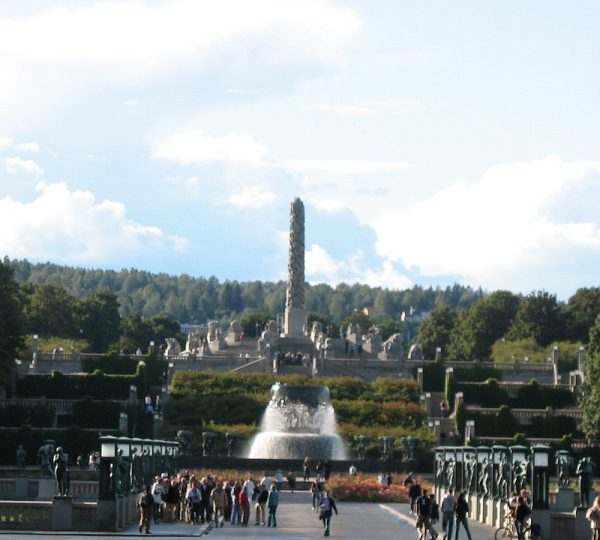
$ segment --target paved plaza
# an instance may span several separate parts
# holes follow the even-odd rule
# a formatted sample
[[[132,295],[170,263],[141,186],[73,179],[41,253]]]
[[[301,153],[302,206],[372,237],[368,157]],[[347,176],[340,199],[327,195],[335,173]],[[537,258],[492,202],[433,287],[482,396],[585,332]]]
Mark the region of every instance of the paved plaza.
[[[251,521],[248,527],[233,526],[228,523],[217,530],[207,530],[205,526],[200,526],[180,523],[152,525],[151,535],[138,534],[137,526],[132,526],[118,534],[108,535],[93,533],[94,538],[100,539],[121,536],[141,538],[156,537],[171,537],[200,536],[207,539],[247,539],[251,540],[268,539],[289,539],[293,540],[314,539],[323,536],[323,525],[311,507],[309,494],[305,492],[292,493],[284,491],[277,514],[278,520],[278,528],[271,528],[254,525],[254,511],[251,515]],[[407,504],[349,503],[338,503],[339,516],[333,515],[331,537],[347,540],[388,540],[416,540],[418,536],[413,520]],[[22,538],[27,535],[42,539],[60,539],[80,538],[84,536],[71,533],[34,533],[18,533],[6,531],[1,533],[3,538]],[[494,529],[470,521],[473,540],[488,540],[493,538]],[[466,535],[461,531],[460,539],[466,539]]]

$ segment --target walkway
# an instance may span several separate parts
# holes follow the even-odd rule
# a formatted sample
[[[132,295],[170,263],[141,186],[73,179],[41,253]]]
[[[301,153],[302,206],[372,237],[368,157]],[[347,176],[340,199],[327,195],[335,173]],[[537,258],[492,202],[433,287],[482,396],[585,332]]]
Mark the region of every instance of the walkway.
[[[277,515],[278,519],[278,528],[270,528],[254,525],[254,513],[252,510],[249,527],[234,526],[226,522],[223,528],[211,529],[201,526],[180,523],[152,525],[151,535],[139,534],[137,526],[132,526],[118,534],[93,533],[94,538],[101,540],[123,536],[147,539],[153,537],[200,537],[207,540],[214,538],[225,540],[243,539],[248,540],[283,539],[298,540],[315,539],[323,536],[323,525],[311,507],[310,496],[307,492],[289,492],[283,491]],[[418,540],[418,535],[414,526],[415,520],[409,513],[408,505],[402,504],[350,503],[338,503],[339,516],[333,515],[331,537],[347,540]],[[33,536],[42,540],[60,539],[68,540],[80,538],[85,534],[64,533],[16,533],[2,530],[0,534],[1,540],[14,538],[23,540],[23,536]],[[492,528],[471,521],[472,540],[491,540],[495,534]],[[460,539],[467,539],[462,530]]]

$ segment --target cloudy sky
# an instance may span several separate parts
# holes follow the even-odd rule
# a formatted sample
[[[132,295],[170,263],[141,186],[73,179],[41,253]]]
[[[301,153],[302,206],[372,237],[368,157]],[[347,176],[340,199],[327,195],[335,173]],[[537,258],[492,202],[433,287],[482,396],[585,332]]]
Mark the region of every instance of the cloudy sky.
[[[361,282],[393,288],[460,283],[525,292],[543,288],[566,300],[578,287],[600,285],[600,65],[600,6],[597,2],[363,1],[293,0],[145,1],[61,2],[46,0],[5,0],[0,9],[0,256],[113,269],[126,267],[239,280],[274,280],[285,276],[289,204],[298,195],[306,202],[307,279],[313,282]]]

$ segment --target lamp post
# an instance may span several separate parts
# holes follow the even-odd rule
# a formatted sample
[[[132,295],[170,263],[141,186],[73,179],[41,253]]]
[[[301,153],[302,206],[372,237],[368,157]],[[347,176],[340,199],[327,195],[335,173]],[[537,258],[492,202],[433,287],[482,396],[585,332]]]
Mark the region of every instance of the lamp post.
[[[464,474],[463,489],[470,494],[472,490],[476,490],[477,455],[475,448],[469,447],[463,447],[463,453],[464,459],[463,468]]]
[[[122,495],[127,493],[131,490],[130,481],[131,446],[131,439],[124,437],[119,437],[117,440],[117,452],[113,469],[113,474],[116,480],[115,481],[117,494]]]
[[[549,459],[550,447],[545,445],[536,445],[531,448],[532,455],[531,487],[532,485],[532,509],[549,509]]]
[[[475,490],[477,494],[489,495],[489,485],[490,481],[489,477],[490,465],[490,458],[491,448],[484,446],[476,447],[477,466],[476,477],[476,488]]]
[[[456,448],[452,447],[445,447],[445,488],[454,488],[456,483]]]
[[[434,477],[434,485],[437,487],[442,487],[445,482],[445,449],[442,447],[435,448]]]
[[[529,463],[527,459],[528,449],[527,447],[520,445],[514,445],[509,448],[511,459],[511,490],[518,492],[524,487],[527,479],[527,471]]]
[[[117,452],[117,438],[113,436],[104,436],[99,438],[100,446],[100,460],[99,483],[99,499],[108,500],[114,499],[116,494],[116,485],[114,481],[114,463]]]
[[[503,477],[502,472],[503,466],[506,460],[506,454],[507,450],[506,447],[499,445],[493,445],[491,449],[492,453],[493,472],[492,477],[492,487],[491,491],[493,496],[501,498],[503,485],[502,483]]]
[[[142,489],[144,481],[142,475],[142,463],[143,441],[139,438],[132,438],[130,441],[130,457],[131,461],[130,470],[130,481],[131,491],[137,493]]]

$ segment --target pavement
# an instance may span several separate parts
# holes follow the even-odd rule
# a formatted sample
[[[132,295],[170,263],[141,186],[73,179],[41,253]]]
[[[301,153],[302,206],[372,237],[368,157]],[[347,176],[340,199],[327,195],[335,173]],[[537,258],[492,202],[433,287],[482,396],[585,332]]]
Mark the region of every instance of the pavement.
[[[306,492],[292,492],[282,491],[280,503],[277,513],[278,526],[274,528],[254,525],[254,511],[251,512],[250,524],[246,527],[225,523],[224,527],[216,529],[183,523],[167,523],[152,524],[150,535],[140,534],[136,524],[117,533],[87,533],[83,534],[69,533],[49,533],[43,532],[29,533],[2,531],[2,540],[13,538],[23,540],[25,535],[41,539],[57,539],[73,540],[86,536],[93,536],[98,539],[109,539],[122,536],[143,539],[154,537],[200,537],[207,540],[214,538],[224,540],[245,539],[249,540],[282,539],[298,540],[313,539],[323,536],[323,526],[316,512],[311,509],[311,495]],[[339,514],[332,517],[331,537],[349,540],[418,540],[418,534],[415,528],[415,518],[411,516],[408,504],[344,503],[337,503]],[[472,540],[490,540],[494,538],[494,529],[471,521],[470,525]],[[460,539],[466,539],[466,534],[461,530]]]

